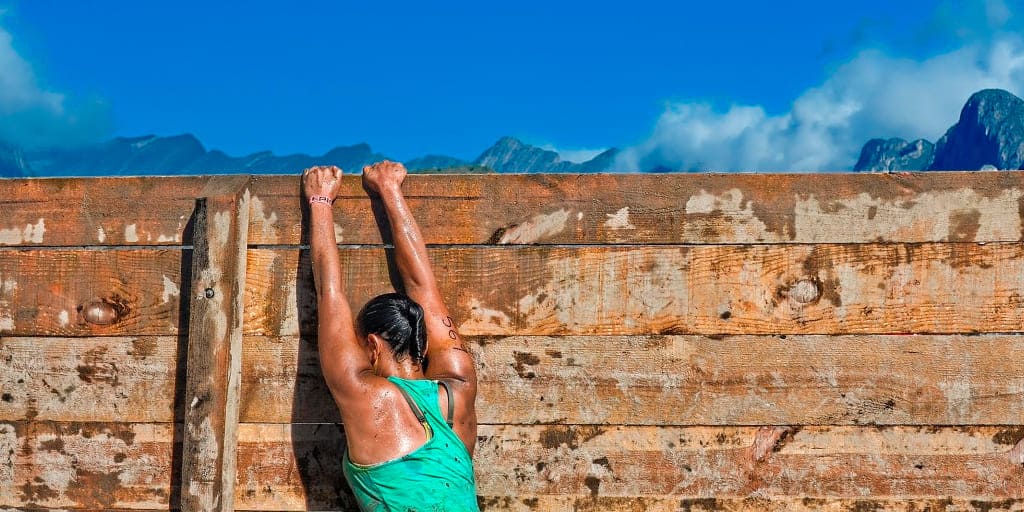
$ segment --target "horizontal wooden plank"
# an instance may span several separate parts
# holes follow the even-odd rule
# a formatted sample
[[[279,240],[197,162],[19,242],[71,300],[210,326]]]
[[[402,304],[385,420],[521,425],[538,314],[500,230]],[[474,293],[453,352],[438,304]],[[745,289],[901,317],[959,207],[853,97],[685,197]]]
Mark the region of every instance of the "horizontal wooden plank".
[[[904,427],[806,427],[793,433],[762,461],[752,460],[751,452],[758,428],[706,427],[677,428],[569,426],[486,426],[481,426],[475,461],[479,494],[491,510],[509,510],[520,497],[543,497],[559,501],[598,497],[608,500],[658,499],[671,495],[677,500],[714,498],[734,500],[755,496],[771,497],[871,499],[898,497],[903,500],[956,499],[1006,500],[1024,498],[1024,472],[1005,455],[1013,439],[1024,435],[1020,428],[972,427],[968,428]],[[236,504],[242,510],[304,510],[343,509],[352,503],[341,474],[340,455],[345,441],[340,429],[332,425],[293,425],[241,424],[239,431],[239,468]]]
[[[463,335],[618,334],[818,334],[1018,332],[1024,324],[1024,247],[1020,244],[903,244],[703,246],[448,248],[429,251],[441,288]],[[308,252],[280,248],[249,250],[245,313],[246,334],[311,334],[315,332],[315,304]],[[348,296],[355,310],[376,294],[392,291],[383,249],[349,248],[340,250]]]
[[[1024,512],[1024,499],[995,500],[970,498],[902,499],[895,498],[885,499],[773,498],[682,498],[673,496],[647,497],[643,498],[530,496],[521,495],[515,498],[507,496],[479,496],[478,501],[481,512],[722,512],[785,512],[792,511],[847,512],[881,511],[894,512]],[[356,512],[356,508],[346,509],[335,509]]]
[[[175,426],[171,424],[0,422],[0,506],[38,508],[93,509],[167,509],[172,502],[173,446]]]
[[[502,424],[535,423],[665,425],[800,425],[804,424],[987,425],[1021,423],[1024,416],[1024,362],[1016,355],[1024,352],[1024,336],[909,336],[730,336],[716,339],[692,336],[580,337],[484,337],[468,339],[476,360],[480,388],[477,405],[480,422]],[[247,337],[243,349],[241,421],[276,423],[341,421],[322,376],[315,341],[289,337]]]
[[[170,249],[95,250],[0,250],[0,335],[21,336],[168,335],[176,334],[182,321],[179,317],[181,274],[190,265],[191,251]]]
[[[174,422],[174,400],[179,339],[175,337],[145,337],[58,338],[30,338],[0,337],[0,417],[8,421],[31,420],[122,422]]]
[[[498,175],[410,176],[405,188],[430,244],[516,243],[756,243],[761,242],[836,243],[875,241],[1008,241],[1021,239],[1020,206],[1024,190],[1020,172],[992,173],[930,173],[778,175],[734,174],[661,175]],[[21,179],[0,181],[0,245],[181,245],[194,204],[208,177],[182,177]],[[260,176],[254,178],[251,244],[294,244],[300,241],[299,176]],[[336,218],[343,240],[354,244],[379,243],[381,239],[357,175],[345,178]]]
[[[428,242],[433,244],[720,243],[807,243],[976,241],[981,242],[1014,241],[1024,238],[1021,221],[1024,210],[1024,172],[952,173],[850,174],[494,175],[408,176],[404,189]],[[250,244],[297,244],[302,236],[298,176],[254,177]],[[382,239],[357,175],[343,179],[342,199],[335,205],[336,230],[345,244],[377,244]]]
[[[117,509],[113,508],[95,509],[70,509],[54,508],[32,507],[20,507],[14,508],[4,507],[0,507],[0,512],[36,512],[47,511],[56,512],[66,510],[75,510],[78,512],[119,512],[125,510],[134,510],[132,509]],[[168,512],[168,508],[163,508],[149,509]],[[170,512],[176,512],[181,509],[170,509]],[[133,509],[143,511],[148,509]]]
[[[986,512],[1024,511],[1024,500],[1007,499],[1003,500],[938,498],[934,499],[853,499],[797,498],[688,498],[680,499],[674,496],[626,498],[594,496],[588,497],[521,496],[515,497],[504,496],[480,497],[479,502],[481,512],[534,512],[538,511],[555,512],[785,512],[794,511],[845,512],[885,511],[892,512]]]
[[[0,180],[0,246],[171,245],[189,244],[187,228],[198,196],[208,178],[197,176],[184,177],[80,178],[28,179]]]

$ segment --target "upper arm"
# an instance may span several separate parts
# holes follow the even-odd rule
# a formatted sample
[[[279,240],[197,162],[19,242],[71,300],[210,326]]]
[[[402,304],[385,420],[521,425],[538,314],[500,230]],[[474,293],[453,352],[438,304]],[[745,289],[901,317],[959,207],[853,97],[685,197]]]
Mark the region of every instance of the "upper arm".
[[[476,386],[476,373],[473,359],[457,328],[456,324],[438,291],[434,290],[409,290],[409,296],[423,308],[428,342],[426,377],[433,379],[443,379],[456,381],[460,385],[469,385],[474,391]]]
[[[367,391],[368,379],[372,371],[369,359],[360,344],[356,335],[351,312],[344,297],[333,297],[329,294],[318,299],[318,350],[323,376],[336,401],[340,404],[362,399]]]

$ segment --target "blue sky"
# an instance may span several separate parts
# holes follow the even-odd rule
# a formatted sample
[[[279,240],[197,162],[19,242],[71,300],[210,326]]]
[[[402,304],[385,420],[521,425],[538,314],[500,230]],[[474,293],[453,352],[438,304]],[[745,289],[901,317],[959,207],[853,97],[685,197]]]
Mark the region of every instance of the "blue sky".
[[[279,2],[0,1],[0,109],[9,120],[0,123],[0,135],[26,145],[69,144],[121,135],[193,133],[208,146],[237,155],[258,151],[322,153],[334,146],[367,141],[378,151],[403,160],[431,152],[471,159],[504,134],[565,152],[573,159],[612,145],[625,150],[620,163],[625,171],[659,162],[682,168],[773,170],[829,170],[852,166],[859,146],[871,136],[937,139],[953,121],[969,93],[984,87],[1005,87],[1016,93],[1024,81],[1024,50],[1018,1],[717,2],[490,2],[400,3],[303,2],[299,8]]]

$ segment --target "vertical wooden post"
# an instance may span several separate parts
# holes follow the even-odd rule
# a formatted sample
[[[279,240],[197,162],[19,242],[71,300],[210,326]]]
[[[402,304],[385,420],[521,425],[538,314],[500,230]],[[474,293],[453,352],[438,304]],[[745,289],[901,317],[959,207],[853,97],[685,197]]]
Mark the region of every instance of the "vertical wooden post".
[[[195,213],[186,382],[181,492],[181,508],[185,511],[233,511],[241,362],[241,350],[249,203],[248,176],[224,176],[211,178],[197,203]]]

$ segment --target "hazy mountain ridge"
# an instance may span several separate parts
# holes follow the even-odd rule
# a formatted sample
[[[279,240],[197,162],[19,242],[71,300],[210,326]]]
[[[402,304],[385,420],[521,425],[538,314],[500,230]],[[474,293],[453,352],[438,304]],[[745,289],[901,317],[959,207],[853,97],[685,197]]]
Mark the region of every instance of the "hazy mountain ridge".
[[[334,165],[351,170],[361,170],[364,166],[389,157],[375,151],[366,143],[337,147],[320,156],[297,154],[280,156],[264,151],[240,157],[232,157],[219,150],[207,150],[197,138],[190,134],[165,137],[150,135],[139,137],[118,137],[102,143],[81,148],[40,150],[29,152],[0,143],[0,177],[45,176],[178,175],[216,173],[295,173],[313,165]],[[452,172],[598,172],[612,170],[617,149],[608,150],[589,161],[579,164],[561,160],[558,153],[535,147],[511,137],[503,137],[472,162],[444,155],[429,155],[406,161],[407,165],[412,172],[437,172],[441,170]]]
[[[389,158],[364,143],[337,147],[320,156],[297,154],[278,156],[266,150],[237,158],[218,150],[209,150],[192,134],[171,136],[118,137],[105,142],[80,148],[62,148],[28,151],[0,141],[0,177],[167,175],[236,173],[294,173],[313,165],[336,165],[356,172],[369,163]],[[900,138],[872,139],[864,145],[853,170],[860,172],[943,170],[977,170],[989,165],[999,169],[1020,169],[1024,163],[1024,101],[1005,90],[989,89],[974,93],[964,105],[958,121],[935,143],[922,139],[910,142]],[[611,148],[585,162],[576,163],[564,160],[558,152],[530,145],[512,137],[503,137],[472,161],[444,155],[428,155],[408,160],[405,165],[413,172],[584,173],[615,172],[619,149]],[[679,172],[675,169],[659,165],[643,172]]]
[[[1018,170],[1024,163],[1024,100],[1002,89],[986,89],[972,95],[962,109],[959,119],[935,144],[923,139],[909,143],[903,139],[873,139],[864,145],[854,170],[871,172],[888,171],[959,170],[979,170],[988,165],[1001,170]]]

